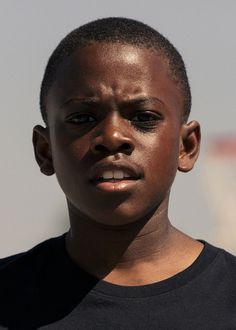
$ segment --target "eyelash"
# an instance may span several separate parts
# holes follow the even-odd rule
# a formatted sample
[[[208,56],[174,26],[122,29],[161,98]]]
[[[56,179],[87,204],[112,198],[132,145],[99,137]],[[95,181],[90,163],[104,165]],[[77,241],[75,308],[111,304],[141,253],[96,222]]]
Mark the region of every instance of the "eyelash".
[[[84,117],[88,118],[89,117],[91,118],[92,116],[88,114],[78,114],[74,116],[72,116],[66,121],[73,124],[82,124],[94,122],[95,121],[91,121],[79,122],[74,121],[72,120],[80,118]]]
[[[145,118],[149,120],[135,120],[133,119],[134,122],[145,123],[147,124],[148,123],[150,124],[155,122],[159,120],[160,120],[160,116],[159,116],[156,114],[151,113],[146,111],[147,112],[141,112],[136,114],[133,118],[136,117],[140,116],[140,117],[142,116],[147,117]]]
[[[137,126],[144,129],[145,128],[154,128],[155,124],[163,118],[160,115],[152,113],[148,111],[139,111],[139,112],[129,119],[134,126],[136,127]],[[77,125],[84,124],[90,124],[95,122],[97,120],[92,115],[83,113],[82,114],[78,114],[74,116],[72,116],[66,121],[72,124],[79,124]],[[147,120],[138,120],[134,120],[135,117],[139,117],[140,119],[141,115],[145,119],[145,116]],[[81,119],[83,118],[86,120],[79,121],[79,119]],[[93,118],[93,120],[88,120],[88,118]]]

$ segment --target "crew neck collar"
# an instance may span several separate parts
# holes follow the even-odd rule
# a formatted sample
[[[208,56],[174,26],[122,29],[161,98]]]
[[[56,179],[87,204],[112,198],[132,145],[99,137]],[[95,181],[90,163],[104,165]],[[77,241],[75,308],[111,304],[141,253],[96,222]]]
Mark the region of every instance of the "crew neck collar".
[[[204,246],[200,254],[192,264],[184,270],[169,278],[155,283],[139,286],[124,286],[110,283],[97,278],[80,268],[70,257],[65,247],[65,239],[66,233],[59,238],[58,242],[60,246],[57,246],[57,254],[58,252],[58,247],[60,251],[60,259],[63,258],[63,262],[62,262],[64,270],[70,278],[67,280],[76,281],[77,285],[81,284],[90,288],[89,291],[94,293],[126,298],[138,298],[156,296],[176,289],[186,284],[205,271],[208,267],[215,259],[220,250],[220,249],[200,239],[197,240],[205,245]]]

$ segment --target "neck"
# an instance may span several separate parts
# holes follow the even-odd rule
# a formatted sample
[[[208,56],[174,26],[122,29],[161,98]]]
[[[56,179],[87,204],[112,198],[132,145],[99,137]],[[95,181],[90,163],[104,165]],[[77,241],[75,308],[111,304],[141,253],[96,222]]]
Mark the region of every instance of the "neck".
[[[134,281],[134,274],[142,273],[146,276],[142,269],[148,265],[159,266],[167,259],[176,254],[177,242],[180,238],[181,234],[171,225],[167,215],[167,202],[151,215],[147,215],[146,217],[128,225],[118,226],[110,226],[99,224],[87,218],[76,211],[69,205],[69,211],[71,228],[67,235],[66,242],[66,247],[69,254],[74,261],[82,268],[96,277],[110,281],[114,283],[124,283],[124,280],[119,281],[121,277],[128,279],[128,274],[132,274],[132,278],[131,282]],[[150,267],[148,276],[152,276],[150,271]],[[151,280],[144,279],[144,283]]]

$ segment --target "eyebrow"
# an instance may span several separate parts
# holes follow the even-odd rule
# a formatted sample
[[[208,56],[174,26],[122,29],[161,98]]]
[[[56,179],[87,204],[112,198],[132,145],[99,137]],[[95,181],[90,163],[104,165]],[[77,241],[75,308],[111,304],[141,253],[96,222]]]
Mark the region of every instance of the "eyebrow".
[[[63,104],[59,107],[61,108],[71,103],[78,103],[86,105],[95,105],[99,103],[99,99],[98,98],[90,97],[83,98],[79,97],[73,97],[69,99],[62,103]]]
[[[164,105],[164,102],[160,99],[156,97],[151,96],[149,97],[143,97],[145,96],[141,97],[130,99],[120,102],[120,104],[124,106],[133,105],[139,105],[143,103],[158,103]],[[97,105],[101,104],[99,98],[93,97],[87,97],[83,98],[79,97],[72,97],[63,103],[60,107],[61,108],[71,103],[78,103],[84,105]]]
[[[123,101],[122,104],[127,105],[133,105],[145,103],[159,103],[164,104],[162,100],[156,97],[140,97],[132,99],[125,101]]]

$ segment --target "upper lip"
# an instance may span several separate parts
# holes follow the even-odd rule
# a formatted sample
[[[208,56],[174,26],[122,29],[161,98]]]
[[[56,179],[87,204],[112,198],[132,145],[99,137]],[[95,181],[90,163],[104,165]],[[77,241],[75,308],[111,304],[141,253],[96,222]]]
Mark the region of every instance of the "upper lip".
[[[94,181],[100,177],[101,177],[103,172],[106,171],[110,171],[121,170],[128,174],[132,179],[137,179],[141,178],[142,174],[142,172],[140,168],[135,164],[131,164],[127,162],[123,161],[119,161],[111,162],[105,161],[107,162],[101,162],[94,165],[92,167],[90,171],[89,179],[90,181]]]

